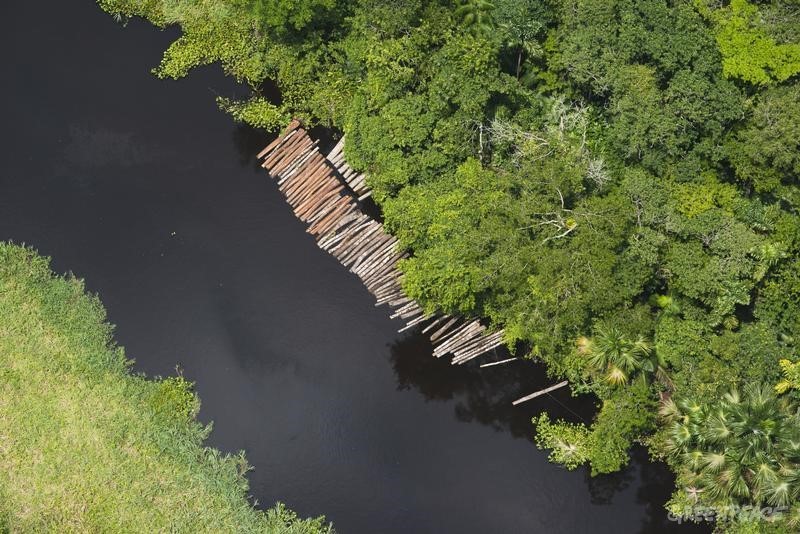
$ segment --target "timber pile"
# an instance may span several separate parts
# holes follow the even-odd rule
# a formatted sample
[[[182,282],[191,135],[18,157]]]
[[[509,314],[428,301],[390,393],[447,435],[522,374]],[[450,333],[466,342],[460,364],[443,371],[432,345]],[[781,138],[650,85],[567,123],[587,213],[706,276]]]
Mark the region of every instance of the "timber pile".
[[[397,266],[398,261],[409,255],[400,249],[396,239],[384,231],[382,225],[363,213],[356,198],[365,199],[369,194],[363,175],[356,173],[344,162],[341,141],[327,157],[320,153],[317,142],[312,140],[296,119],[282,135],[265,148],[257,157],[264,160],[262,165],[275,180],[298,218],[308,225],[307,232],[314,236],[319,247],[333,255],[353,273],[357,275],[377,300],[376,305],[388,304],[392,310],[391,318],[401,318],[406,324],[400,331],[427,323],[422,332],[429,333],[434,346],[434,355],[438,357],[453,354],[453,364],[461,364],[479,356],[503,343],[503,331],[487,333],[484,325],[474,319],[428,314],[416,302],[405,295],[401,287],[402,275]]]
[[[366,183],[366,174],[358,172],[351,168],[344,158],[344,151],[345,137],[343,137],[328,154],[327,158],[347,184],[350,189],[358,196],[358,200],[362,201],[372,194]]]

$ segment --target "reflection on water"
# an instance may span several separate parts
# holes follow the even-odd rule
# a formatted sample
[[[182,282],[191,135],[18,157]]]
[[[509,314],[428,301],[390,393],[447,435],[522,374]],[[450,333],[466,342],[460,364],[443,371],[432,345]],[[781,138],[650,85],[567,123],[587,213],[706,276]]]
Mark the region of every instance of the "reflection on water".
[[[553,392],[518,406],[512,406],[512,400],[552,384],[554,379],[547,378],[544,365],[523,360],[481,369],[480,364],[510,358],[508,351],[502,348],[461,366],[453,366],[448,359],[432,358],[432,345],[427,337],[418,331],[391,344],[390,360],[396,375],[398,390],[414,390],[430,401],[454,401],[454,417],[464,423],[478,423],[529,441],[534,448],[531,418],[546,410],[553,418],[561,418],[575,422],[590,422],[594,411],[594,401],[588,396],[573,398],[566,389]],[[608,475],[591,476],[588,468],[582,468],[571,474],[576,477],[583,477],[593,505],[612,505],[616,496],[637,485],[636,502],[645,509],[640,533],[672,531],[676,525],[668,520],[662,504],[669,499],[674,477],[664,463],[651,462],[644,447],[636,445],[631,452],[631,463],[620,472]],[[683,525],[680,532],[707,532],[709,528],[696,525]]]
[[[592,504],[603,505],[611,504],[615,494],[625,490],[635,481],[634,474],[634,470],[629,467],[619,472],[611,475],[590,476],[587,469],[584,474],[585,479],[591,498]],[[637,456],[636,460],[642,459]],[[634,465],[639,462],[633,461]]]
[[[243,124],[237,124],[232,130],[232,136],[233,144],[239,157],[239,163],[242,168],[247,168],[260,169],[260,163],[255,157],[266,145],[264,133],[253,128]]]
[[[552,384],[553,380],[547,377],[544,366],[523,359],[496,366],[481,368],[479,364],[509,358],[508,351],[503,348],[463,365],[453,366],[448,359],[439,359],[432,357],[432,345],[424,334],[417,333],[406,337],[391,345],[391,361],[401,390],[415,389],[428,400],[437,401],[455,400],[455,416],[459,421],[480,423],[501,431],[508,431],[515,437],[533,441],[531,418],[546,410],[553,416],[573,421],[590,420],[593,405],[588,397],[572,398],[566,389],[557,391],[517,406],[512,406],[512,401],[522,396]]]

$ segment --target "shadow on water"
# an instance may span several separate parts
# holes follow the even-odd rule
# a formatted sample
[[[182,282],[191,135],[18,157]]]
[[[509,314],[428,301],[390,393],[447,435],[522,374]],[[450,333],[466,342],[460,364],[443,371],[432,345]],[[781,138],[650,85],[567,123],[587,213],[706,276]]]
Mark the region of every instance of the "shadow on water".
[[[255,170],[261,169],[260,162],[255,156],[267,145],[269,141],[275,138],[276,134],[267,135],[264,131],[242,124],[238,124],[232,131],[232,138],[238,157],[239,164],[243,168],[250,167]]]
[[[668,530],[688,534],[710,533],[713,529],[712,525],[705,523],[699,524],[688,522],[678,523],[669,519],[663,505],[670,499],[675,480],[673,475],[664,462],[650,460],[644,447],[638,446],[632,450],[632,462],[638,466],[640,483],[637,490],[637,501],[644,509],[643,525],[640,533],[664,532]]]
[[[238,124],[232,131],[232,139],[239,158],[239,164],[245,168],[251,166],[255,169],[260,169],[260,163],[256,155],[271,141],[279,135],[279,131],[270,132],[265,130],[252,127],[245,124]],[[326,154],[334,147],[341,137],[340,132],[321,126],[317,126],[309,130],[312,138],[319,141],[319,149],[321,153]]]
[[[572,398],[567,390],[560,390],[518,406],[513,406],[512,402],[522,396],[551,385],[554,381],[547,377],[544,366],[523,360],[481,369],[479,364],[509,358],[508,351],[503,348],[463,365],[453,366],[448,359],[431,357],[433,348],[428,337],[418,331],[392,344],[390,356],[400,390],[416,390],[430,401],[455,401],[455,416],[461,422],[475,422],[489,426],[498,431],[508,431],[515,437],[533,441],[531,418],[546,410],[553,416],[573,421],[590,421],[593,410],[592,402],[588,397]]]
[[[638,532],[645,534],[664,532],[678,532],[686,534],[706,533],[711,531],[710,525],[704,524],[684,523],[680,525],[670,520],[664,506],[671,496],[671,491],[674,485],[674,476],[663,462],[651,461],[644,446],[635,445],[630,452],[631,459],[629,465],[617,473],[606,475],[591,476],[588,469],[583,470],[592,505],[611,506],[618,495],[627,491],[632,487],[636,487],[635,502],[644,509],[641,526]]]
[[[328,154],[333,149],[337,142],[341,139],[342,135],[340,131],[320,125],[312,127],[309,131],[311,137],[319,142],[319,149],[324,154]]]
[[[428,401],[439,402],[454,402],[454,416],[459,421],[467,423],[479,423],[528,441],[533,448],[534,434],[531,418],[546,410],[551,417],[574,421],[590,422],[595,411],[595,401],[588,396],[573,398],[565,388],[514,407],[512,401],[524,395],[551,385],[554,381],[546,376],[544,365],[522,360],[481,369],[480,364],[510,358],[508,351],[502,348],[464,365],[453,366],[448,359],[438,359],[431,356],[433,347],[427,336],[418,331],[391,344],[390,358],[396,377],[398,390],[416,391]],[[650,461],[645,447],[637,445],[631,451],[631,460],[628,466],[619,472],[608,475],[591,476],[588,469],[575,472],[574,477],[583,474],[592,505],[614,505],[615,497],[637,486],[635,501],[646,509],[639,532],[646,533],[673,531],[677,525],[669,520],[663,505],[669,498],[675,479],[664,463]],[[680,526],[680,532],[710,532],[708,526],[690,524]]]
[[[635,483],[635,476],[634,469],[630,467],[626,468],[616,473],[609,475],[590,476],[588,469],[585,470],[584,477],[590,495],[591,503],[597,505],[611,505],[615,495],[629,488],[631,483]],[[633,461],[634,465],[638,462]],[[646,453],[644,458],[646,461]],[[632,450],[632,457],[634,453]]]

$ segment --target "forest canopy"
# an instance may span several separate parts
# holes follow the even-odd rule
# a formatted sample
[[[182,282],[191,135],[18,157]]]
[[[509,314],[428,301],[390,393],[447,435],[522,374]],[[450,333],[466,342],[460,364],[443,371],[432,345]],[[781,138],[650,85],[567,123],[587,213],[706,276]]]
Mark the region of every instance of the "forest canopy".
[[[358,0],[98,0],[101,7],[121,20],[140,15],[161,26],[179,25],[183,35],[170,46],[154,73],[165,78],[182,78],[194,67],[215,63],[253,89],[251,98],[239,101],[220,98],[219,105],[239,120],[274,131],[294,116],[345,132],[347,161],[366,172],[387,226],[413,254],[403,264],[406,291],[430,310],[477,315],[505,328],[509,345],[526,347],[530,357],[546,362],[551,376],[568,378],[574,393],[596,395],[599,411],[591,427],[537,417],[538,442],[569,468],[587,463],[595,475],[624,467],[632,443],[646,443],[655,457],[666,459],[679,477],[669,508],[679,514],[703,507],[718,511],[721,524],[731,529],[747,527],[737,518],[723,520],[726,507],[744,504],[790,506],[791,513],[777,514],[760,527],[800,527],[800,451],[791,444],[798,443],[797,334],[800,327],[800,4],[795,0],[713,2],[709,0]],[[266,99],[264,87],[278,87],[280,100]]]

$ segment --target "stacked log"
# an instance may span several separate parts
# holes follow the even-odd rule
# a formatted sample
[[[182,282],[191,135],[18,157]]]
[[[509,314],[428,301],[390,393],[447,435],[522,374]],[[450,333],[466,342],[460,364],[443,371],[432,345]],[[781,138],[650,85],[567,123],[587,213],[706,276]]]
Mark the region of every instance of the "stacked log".
[[[307,232],[314,236],[319,247],[331,254],[360,279],[376,300],[376,306],[386,304],[392,309],[391,318],[401,318],[405,323],[400,332],[418,325],[425,325],[422,332],[430,334],[436,356],[453,355],[453,364],[462,364],[487,352],[503,343],[503,331],[488,333],[479,320],[426,313],[418,303],[406,296],[402,288],[402,274],[396,264],[409,255],[399,247],[397,239],[385,232],[382,225],[361,211],[358,202],[370,195],[362,174],[355,173],[344,160],[342,151],[343,140],[326,156],[321,154],[316,142],[311,139],[299,122],[294,120],[282,135],[265,148],[257,157],[264,160],[262,165],[273,178],[297,217],[308,225]]]
[[[344,152],[345,137],[342,138],[329,153],[327,158],[347,184],[349,188],[353,191],[360,201],[364,200],[372,194],[366,183],[366,174],[358,172],[351,168],[345,159]]]

